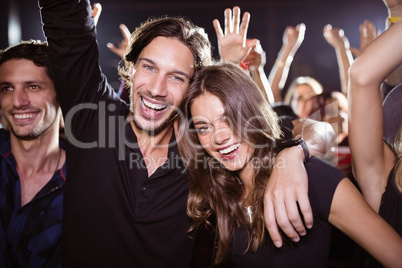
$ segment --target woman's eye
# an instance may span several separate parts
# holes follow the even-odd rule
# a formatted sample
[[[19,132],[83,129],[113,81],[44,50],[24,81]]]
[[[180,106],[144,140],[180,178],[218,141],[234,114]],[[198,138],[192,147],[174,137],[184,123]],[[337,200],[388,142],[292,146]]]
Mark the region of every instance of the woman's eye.
[[[196,132],[200,134],[204,134],[208,132],[209,131],[209,127],[207,126],[204,126],[196,128]]]

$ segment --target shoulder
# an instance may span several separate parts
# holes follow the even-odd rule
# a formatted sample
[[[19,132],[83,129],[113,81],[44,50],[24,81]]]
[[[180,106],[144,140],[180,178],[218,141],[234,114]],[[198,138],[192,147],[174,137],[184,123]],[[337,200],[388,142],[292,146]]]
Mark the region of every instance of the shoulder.
[[[333,165],[327,162],[326,161],[316,157],[312,157],[305,163],[305,167],[308,174],[309,180],[313,180],[320,177],[330,178],[337,179],[341,179],[347,177],[345,174]]]
[[[9,131],[3,128],[1,128],[0,131],[0,154],[3,155],[7,154],[9,153],[11,148],[10,147],[10,135]]]
[[[333,198],[337,187],[342,180],[347,177],[347,176],[334,166],[325,161],[315,157],[311,157],[305,164],[306,169],[308,176],[308,193],[313,212],[317,216],[327,221],[329,214]]]

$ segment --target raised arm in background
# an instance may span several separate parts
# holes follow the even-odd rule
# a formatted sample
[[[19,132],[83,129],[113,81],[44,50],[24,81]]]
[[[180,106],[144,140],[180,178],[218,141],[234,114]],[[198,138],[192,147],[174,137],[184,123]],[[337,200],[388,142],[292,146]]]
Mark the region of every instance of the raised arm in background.
[[[271,104],[275,101],[266,75],[264,69],[266,61],[265,54],[258,39],[247,39],[247,32],[250,19],[250,13],[245,12],[241,23],[240,25],[240,7],[234,6],[233,11],[229,8],[225,9],[224,16],[225,25],[224,32],[222,29],[218,19],[213,20],[213,24],[218,40],[218,47],[221,59],[224,62],[230,62],[235,64],[244,63],[250,72],[250,74],[259,87],[263,94]]]
[[[282,91],[286,82],[291,64],[296,53],[304,39],[305,32],[306,28],[305,24],[301,23],[295,27],[291,26],[286,27],[283,36],[282,42],[282,46],[279,52],[276,60],[270,72],[268,79],[274,96],[275,102],[283,102]]]
[[[387,28],[393,24],[397,19],[402,17],[402,0],[383,0],[383,1],[387,8],[388,14],[388,16],[386,20],[386,28]],[[398,84],[401,83],[402,79],[402,65],[395,70],[386,78],[384,82],[385,86],[393,87]],[[382,95],[386,95],[387,93],[389,93],[384,90]]]
[[[375,27],[374,23],[368,20],[365,20],[364,22],[360,24],[359,28],[360,36],[360,48],[353,47],[349,47],[354,57],[356,58],[364,51],[366,47],[380,35],[380,30]]]
[[[348,70],[353,61],[353,57],[350,48],[349,42],[342,29],[337,28],[333,28],[331,24],[327,24],[323,30],[323,35],[326,40],[335,50],[339,71],[340,83],[341,87],[341,91],[346,97],[347,95],[348,73]]]
[[[386,77],[402,63],[402,51],[399,46],[402,42],[402,19],[393,25],[370,44],[352,65],[349,71],[350,80],[349,87],[349,139],[353,161],[355,175],[356,179],[365,198],[372,208],[378,212],[389,174],[395,163],[395,155],[383,140],[383,121],[382,98],[380,90],[380,86]]]
[[[263,95],[271,105],[275,102],[273,94],[267,77],[265,71],[264,67],[266,63],[266,54],[261,45],[258,41],[256,46],[252,48],[250,52],[244,61],[249,68],[250,74],[256,84],[257,84]]]
[[[245,59],[249,53],[251,49],[257,45],[258,40],[256,39],[246,40],[248,27],[250,19],[250,12],[245,12],[242,19],[240,24],[240,9],[238,6],[234,6],[233,11],[229,8],[225,9],[224,14],[225,26],[223,31],[218,19],[213,19],[213,25],[217,36],[218,42],[219,53],[221,58],[221,61],[226,62],[239,63]]]
[[[120,45],[116,46],[112,43],[111,42],[107,43],[107,47],[113,52],[117,55],[123,60],[131,34],[128,28],[125,24],[120,24],[119,27],[123,37],[123,40],[118,44]]]

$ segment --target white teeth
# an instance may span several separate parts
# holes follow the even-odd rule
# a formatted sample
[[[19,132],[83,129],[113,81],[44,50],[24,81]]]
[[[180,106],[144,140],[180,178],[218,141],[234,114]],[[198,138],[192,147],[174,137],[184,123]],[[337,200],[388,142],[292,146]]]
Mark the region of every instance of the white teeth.
[[[13,116],[17,119],[23,119],[32,118],[35,116],[32,114],[16,114]]]
[[[167,107],[169,105],[158,105],[151,103],[147,101],[143,98],[142,97],[143,102],[147,107],[157,110],[161,110]]]
[[[225,149],[221,150],[219,150],[219,153],[222,154],[228,154],[237,149],[240,145],[240,143],[233,145]]]

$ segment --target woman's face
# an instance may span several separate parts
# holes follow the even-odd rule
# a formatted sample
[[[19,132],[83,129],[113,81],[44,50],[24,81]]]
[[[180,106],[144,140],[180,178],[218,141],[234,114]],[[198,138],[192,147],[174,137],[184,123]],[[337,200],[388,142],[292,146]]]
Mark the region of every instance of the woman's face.
[[[217,160],[227,169],[231,171],[242,171],[246,165],[250,162],[254,151],[253,147],[244,142],[234,134],[232,125],[230,119],[225,116],[225,112],[224,105],[218,97],[208,92],[195,98],[190,108],[195,129],[200,143],[204,149],[209,155]]]
[[[312,105],[312,103],[311,98],[317,95],[311,86],[310,86],[306,84],[302,84],[297,86],[295,93],[292,100],[292,107],[297,114],[300,118],[305,118],[309,117],[309,111],[311,111]]]

